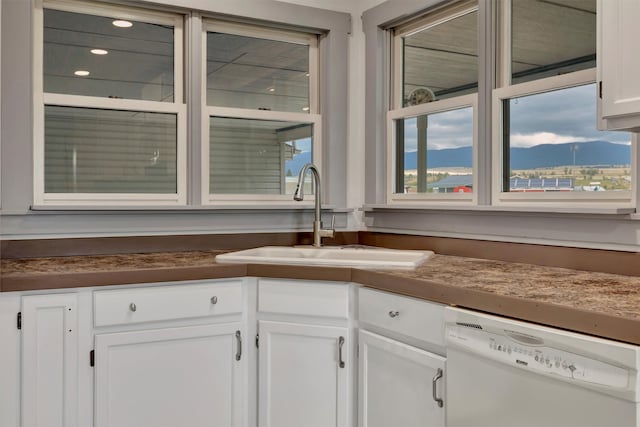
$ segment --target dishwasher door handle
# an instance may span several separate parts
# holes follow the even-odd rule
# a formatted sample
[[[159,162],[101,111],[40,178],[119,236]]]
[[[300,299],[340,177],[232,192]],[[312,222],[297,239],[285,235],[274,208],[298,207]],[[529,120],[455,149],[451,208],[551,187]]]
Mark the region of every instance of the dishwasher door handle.
[[[437,381],[443,377],[443,370],[439,368],[438,368],[435,376],[433,377],[432,382],[432,394],[433,400],[437,403],[438,407],[442,408],[443,406],[443,399],[438,397],[437,394]]]

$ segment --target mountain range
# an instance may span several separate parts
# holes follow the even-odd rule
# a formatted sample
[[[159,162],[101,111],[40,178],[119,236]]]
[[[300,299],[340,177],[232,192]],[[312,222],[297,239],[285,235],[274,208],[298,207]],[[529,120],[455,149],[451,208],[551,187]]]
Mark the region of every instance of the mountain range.
[[[626,166],[630,164],[631,152],[631,146],[603,141],[589,141],[558,144],[543,144],[530,147],[515,147],[511,149],[511,169],[533,169],[574,165],[574,149],[575,151],[575,166]],[[429,168],[456,167],[471,167],[472,155],[472,147],[462,147],[450,149],[427,150]],[[286,163],[285,173],[289,169],[295,175],[304,164],[311,161],[311,152],[302,152]],[[405,170],[417,169],[417,152],[405,152]]]
[[[510,149],[511,159],[511,169],[532,169],[565,166],[621,166],[630,165],[631,146],[603,141],[589,141],[558,144],[543,144],[530,147],[514,147]],[[448,167],[471,167],[472,155],[471,146],[451,149],[427,150],[429,168]],[[417,169],[417,152],[406,152],[405,157],[405,169]]]

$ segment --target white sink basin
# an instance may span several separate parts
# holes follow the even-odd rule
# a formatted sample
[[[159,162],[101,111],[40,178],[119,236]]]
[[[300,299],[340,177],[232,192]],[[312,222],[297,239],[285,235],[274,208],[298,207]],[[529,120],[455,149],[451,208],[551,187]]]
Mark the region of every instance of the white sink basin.
[[[268,264],[283,264],[317,266],[355,267],[362,268],[395,269],[413,269],[428,259],[434,253],[430,251],[400,250],[377,248],[347,247],[328,247],[316,248],[308,246],[289,247],[283,246],[268,246],[218,255],[215,260],[219,263],[245,263]]]

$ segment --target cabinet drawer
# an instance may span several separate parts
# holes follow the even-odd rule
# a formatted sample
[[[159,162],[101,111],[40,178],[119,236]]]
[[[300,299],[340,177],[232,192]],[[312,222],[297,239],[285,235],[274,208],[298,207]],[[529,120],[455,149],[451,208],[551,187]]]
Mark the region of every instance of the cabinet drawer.
[[[125,289],[98,291],[94,292],[94,323],[96,327],[147,322],[234,314],[238,314],[242,312],[243,303],[242,298],[242,281],[238,280],[183,285],[150,287],[131,289]]]
[[[365,288],[359,288],[359,317],[360,323],[368,324],[420,340],[438,345],[444,346],[444,306],[442,305],[418,299]]]
[[[332,283],[297,281],[288,281],[260,279],[258,289],[258,311],[265,313],[271,313],[342,318],[348,318],[349,308],[348,285],[343,283]]]

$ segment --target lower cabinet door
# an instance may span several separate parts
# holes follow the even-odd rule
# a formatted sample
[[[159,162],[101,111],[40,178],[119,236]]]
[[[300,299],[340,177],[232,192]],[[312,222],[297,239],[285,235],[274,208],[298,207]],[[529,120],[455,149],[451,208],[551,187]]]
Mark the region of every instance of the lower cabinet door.
[[[444,400],[441,408],[438,399],[444,399],[444,380],[445,358],[382,336],[360,330],[359,337],[359,427],[387,427],[391,426],[414,427],[440,427],[445,425]]]
[[[95,423],[97,427],[172,427],[181,426],[198,427],[202,426],[233,427],[246,425],[245,407],[246,359],[242,353],[241,324],[233,324],[193,326],[95,335]]]
[[[349,337],[347,328],[266,321],[259,321],[260,346],[259,351],[259,427],[350,427],[348,405],[351,405],[348,392],[348,383],[350,364],[348,353]]]
[[[32,295],[22,297],[22,406],[22,427],[77,427],[78,365],[78,339],[77,294],[70,294]],[[0,352],[4,351],[0,342]]]

